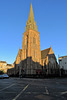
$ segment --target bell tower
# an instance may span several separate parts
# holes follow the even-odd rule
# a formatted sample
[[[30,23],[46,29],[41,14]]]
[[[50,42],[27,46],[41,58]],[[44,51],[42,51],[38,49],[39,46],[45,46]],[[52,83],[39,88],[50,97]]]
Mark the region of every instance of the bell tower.
[[[23,66],[26,73],[27,74],[36,74],[36,69],[41,69],[40,65],[41,63],[41,56],[40,45],[40,41],[39,32],[37,31],[37,27],[36,23],[34,19],[33,9],[32,6],[32,2],[31,5],[28,19],[26,24],[25,31],[23,34],[22,50],[22,59],[21,60],[23,61],[22,66]]]

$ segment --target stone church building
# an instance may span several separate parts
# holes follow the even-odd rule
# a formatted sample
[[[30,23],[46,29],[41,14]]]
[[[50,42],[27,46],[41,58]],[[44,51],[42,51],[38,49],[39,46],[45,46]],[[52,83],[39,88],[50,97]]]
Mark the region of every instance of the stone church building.
[[[44,74],[46,75],[51,74],[56,74],[57,71],[55,71],[59,69],[56,58],[53,51],[51,47],[41,51],[40,48],[40,41],[39,32],[38,32],[36,23],[34,19],[33,9],[32,7],[32,3],[31,5],[28,19],[26,24],[25,31],[23,34],[23,36],[22,49],[19,48],[19,49],[16,59],[14,63],[14,68],[8,70],[8,74],[10,75],[14,74],[15,75],[20,75],[20,74],[25,75],[29,75]]]

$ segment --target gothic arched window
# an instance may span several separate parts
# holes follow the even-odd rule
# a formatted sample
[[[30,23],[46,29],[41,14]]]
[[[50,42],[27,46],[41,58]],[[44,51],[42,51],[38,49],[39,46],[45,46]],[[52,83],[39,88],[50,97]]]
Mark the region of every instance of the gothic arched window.
[[[35,44],[36,41],[34,37],[33,38],[33,43]]]
[[[34,51],[34,59],[35,57],[35,49]]]

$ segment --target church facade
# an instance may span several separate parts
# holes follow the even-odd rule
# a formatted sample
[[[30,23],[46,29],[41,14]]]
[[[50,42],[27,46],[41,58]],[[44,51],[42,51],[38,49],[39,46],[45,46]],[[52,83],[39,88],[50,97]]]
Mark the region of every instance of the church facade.
[[[39,32],[37,31],[37,27],[36,23],[34,19],[33,9],[32,7],[32,3],[31,5],[28,19],[26,24],[25,31],[23,34],[23,36],[22,49],[19,48],[19,49],[16,59],[14,63],[14,67],[15,68],[8,70],[9,76],[12,71],[12,74],[17,75],[26,74],[24,75],[29,75],[44,74],[55,74],[59,67],[58,66],[56,58],[53,51],[51,47],[47,49],[41,51],[40,48],[40,41]]]

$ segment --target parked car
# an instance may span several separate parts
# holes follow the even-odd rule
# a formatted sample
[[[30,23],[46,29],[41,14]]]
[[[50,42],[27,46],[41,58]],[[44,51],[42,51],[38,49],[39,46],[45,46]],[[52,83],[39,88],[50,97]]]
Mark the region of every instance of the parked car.
[[[8,78],[10,77],[6,74],[2,74],[1,76],[0,74],[0,79]]]
[[[5,78],[9,78],[10,77],[6,74],[3,74],[4,79]]]
[[[3,79],[3,75],[0,75],[0,79]]]

